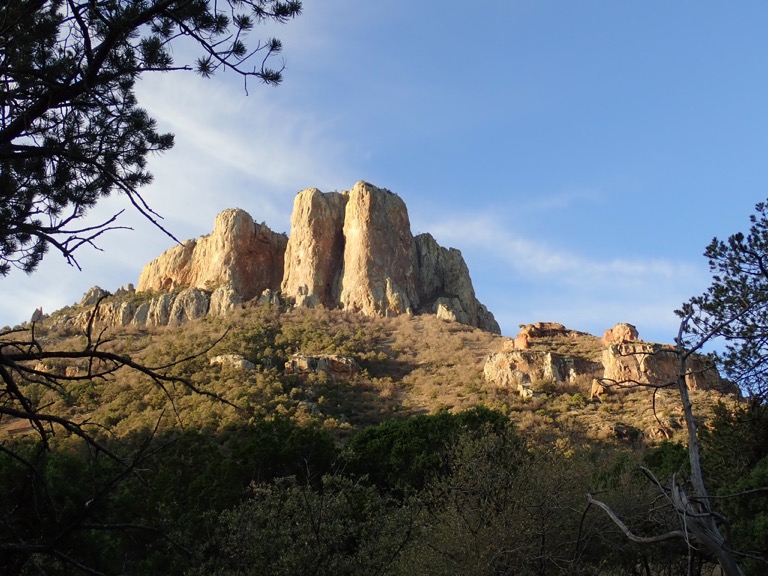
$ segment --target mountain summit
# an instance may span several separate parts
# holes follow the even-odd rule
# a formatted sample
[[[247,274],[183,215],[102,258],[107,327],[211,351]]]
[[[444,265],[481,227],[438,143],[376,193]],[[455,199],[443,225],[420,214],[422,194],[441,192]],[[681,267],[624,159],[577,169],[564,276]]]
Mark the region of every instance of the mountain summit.
[[[442,248],[430,234],[412,235],[406,205],[397,194],[360,181],[350,191],[324,193],[315,188],[303,190],[296,196],[291,221],[290,237],[272,231],[264,224],[256,224],[248,213],[239,209],[226,210],[216,217],[212,234],[171,248],[143,267],[136,292],[168,292],[195,289],[194,301],[207,300],[207,305],[196,304],[195,309],[207,308],[205,313],[219,313],[242,302],[266,295],[271,298],[278,292],[287,303],[295,306],[336,308],[368,315],[390,316],[429,313],[498,334],[500,329],[492,314],[476,298],[467,266],[460,252],[453,248]]]

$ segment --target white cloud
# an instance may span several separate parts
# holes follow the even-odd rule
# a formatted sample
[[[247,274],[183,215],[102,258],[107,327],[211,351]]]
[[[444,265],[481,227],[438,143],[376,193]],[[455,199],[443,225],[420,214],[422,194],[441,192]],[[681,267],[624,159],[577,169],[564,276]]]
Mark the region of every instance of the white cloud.
[[[508,223],[502,221],[503,216],[483,212],[465,213],[460,216],[430,216],[435,219],[428,223],[420,222],[419,228],[429,230],[442,246],[454,246],[461,250],[467,262],[478,296],[496,316],[505,334],[514,335],[519,324],[540,321],[558,321],[571,328],[598,334],[618,322],[629,322],[638,326],[642,336],[651,340],[670,341],[676,333],[678,323],[674,311],[684,301],[703,290],[709,282],[704,262],[645,257],[633,259],[616,256],[602,259],[568,248],[557,247],[541,236],[524,238],[516,234]]]
[[[482,213],[465,214],[458,218],[450,218],[434,222],[425,227],[445,245],[460,246],[464,249],[473,248],[482,250],[495,259],[515,269],[522,274],[543,277],[558,277],[561,281],[571,284],[585,284],[608,279],[630,283],[637,279],[652,277],[658,279],[670,279],[698,274],[700,268],[681,262],[675,262],[661,258],[646,258],[634,260],[615,258],[603,261],[597,260],[566,250],[558,250],[547,244],[545,239],[522,238],[509,229],[509,225],[501,222],[494,216]]]

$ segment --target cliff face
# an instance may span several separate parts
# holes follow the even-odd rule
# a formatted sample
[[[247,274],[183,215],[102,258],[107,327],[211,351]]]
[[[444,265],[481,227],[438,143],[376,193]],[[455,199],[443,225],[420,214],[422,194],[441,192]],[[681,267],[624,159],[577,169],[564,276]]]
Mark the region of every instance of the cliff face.
[[[603,352],[602,361],[605,368],[603,379],[607,384],[621,384],[631,383],[657,385],[672,384],[676,382],[679,369],[679,358],[674,346],[636,341],[608,345]],[[722,389],[725,385],[722,381],[716,368],[703,357],[693,356],[689,359],[686,380],[689,389]]]
[[[376,188],[364,182],[358,182],[350,192],[346,210],[343,230],[345,245],[340,300],[340,305],[344,309],[370,315],[394,315],[417,312],[419,303],[417,290],[418,272],[416,251],[405,204],[398,196],[386,190]]]
[[[283,266],[287,242],[287,237],[283,234],[274,233],[265,224],[257,224],[245,211],[238,209],[228,209],[219,214],[215,220],[213,233],[168,250],[143,268],[137,286],[137,292],[156,291],[169,292],[179,288],[190,287],[209,290],[221,285],[229,285],[245,301],[261,294],[265,289],[279,289],[283,274]]]
[[[637,329],[629,324],[621,323],[606,331],[602,339],[565,328],[561,324],[541,322],[536,324],[520,326],[520,334],[506,342],[502,351],[492,354],[487,358],[484,369],[485,379],[502,387],[515,389],[523,395],[527,394],[532,383],[547,381],[555,383],[570,383],[595,379],[606,394],[621,389],[642,386],[657,387],[676,386],[680,360],[675,347],[670,345],[644,342],[639,339]],[[716,368],[705,357],[694,355],[689,358],[686,379],[689,389],[729,389],[728,383],[722,381]],[[563,351],[558,353],[551,352],[553,348]]]
[[[339,300],[342,267],[345,245],[343,231],[345,207],[348,199],[347,194],[334,193],[323,193],[315,188],[300,191],[295,199],[291,220],[291,229],[285,256],[285,271],[281,286],[284,295],[294,299],[297,305],[335,307]]]
[[[280,292],[284,299],[297,306],[321,306],[343,309],[369,315],[390,315],[428,313],[497,333],[501,330],[492,315],[476,298],[468,270],[460,251],[441,247],[428,233],[413,238],[405,202],[396,194],[359,181],[350,191],[325,193],[315,188],[300,191],[296,197],[292,214],[290,237],[272,232],[267,226],[255,223],[247,213],[238,209],[227,210],[218,215],[211,234],[170,249],[143,267],[136,292],[177,293],[164,298],[156,295],[146,312],[142,309],[111,310],[106,316],[121,324],[144,321],[155,324],[180,322],[207,313],[219,314],[241,303],[262,295],[265,291]],[[188,310],[174,314],[170,309],[178,299],[179,310]],[[201,291],[182,296],[179,291],[189,289]]]

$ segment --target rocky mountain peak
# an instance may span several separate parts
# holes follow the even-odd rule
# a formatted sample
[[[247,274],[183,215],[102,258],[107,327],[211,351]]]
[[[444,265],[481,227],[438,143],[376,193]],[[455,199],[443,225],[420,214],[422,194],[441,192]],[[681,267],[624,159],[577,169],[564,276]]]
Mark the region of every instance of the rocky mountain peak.
[[[428,313],[500,334],[499,326],[492,314],[476,299],[468,269],[460,251],[441,247],[429,233],[413,237],[406,205],[397,194],[362,181],[356,183],[350,191],[325,193],[313,187],[297,193],[292,213],[290,236],[273,232],[264,224],[257,224],[247,212],[236,208],[223,211],[215,219],[213,233],[170,248],[143,268],[136,288],[137,293],[161,293],[155,298],[159,302],[146,306],[163,312],[143,315],[138,319],[130,314],[133,307],[113,311],[117,323],[141,323],[144,315],[154,323],[163,323],[164,318],[179,323],[206,313],[219,314],[245,301],[260,297],[267,291],[269,301],[275,302],[275,294],[293,306],[322,306],[377,316]],[[181,297],[185,313],[171,313],[175,303]]]
[[[143,268],[137,286],[137,292],[157,291],[169,292],[179,288],[195,288],[211,290],[219,285],[229,285],[244,300],[252,299],[267,289],[278,289],[283,275],[283,261],[287,239],[286,235],[273,232],[264,224],[257,224],[248,213],[240,209],[229,209],[220,213],[215,219],[213,232],[209,235],[172,247]]]

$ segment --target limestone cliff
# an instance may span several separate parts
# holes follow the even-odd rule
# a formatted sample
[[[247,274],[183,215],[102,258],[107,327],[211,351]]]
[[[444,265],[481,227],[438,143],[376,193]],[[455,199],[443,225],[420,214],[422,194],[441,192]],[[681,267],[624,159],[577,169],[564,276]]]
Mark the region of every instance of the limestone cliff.
[[[316,306],[337,307],[369,315],[397,315],[407,313],[431,313],[500,334],[500,329],[493,316],[476,298],[467,267],[458,249],[440,247],[430,234],[412,236],[407,209],[401,198],[388,190],[378,188],[366,182],[358,182],[349,192],[323,193],[316,189],[301,190],[295,200],[285,261],[285,273],[282,285],[283,296],[300,306]]]
[[[341,308],[369,315],[396,315],[415,312],[418,308],[419,302],[417,287],[418,274],[416,249],[405,204],[400,197],[387,190],[379,189],[364,182],[358,182],[349,193],[345,215],[343,231],[345,242],[340,300]]]
[[[225,210],[216,217],[212,234],[170,248],[142,269],[136,293],[149,295],[140,302],[112,299],[101,304],[98,317],[101,322],[112,325],[143,324],[157,325],[178,324],[208,314],[222,314],[238,305],[258,297],[274,304],[280,298],[295,306],[322,306],[342,309],[369,315],[393,315],[427,313],[497,333],[500,329],[492,314],[476,298],[466,263],[458,249],[440,247],[429,233],[413,238],[405,202],[396,194],[361,181],[348,192],[324,193],[315,188],[303,190],[295,198],[291,222],[290,238],[254,221],[245,211],[238,209]]]
[[[334,192],[324,193],[315,188],[300,191],[295,199],[291,220],[291,229],[285,256],[285,271],[281,286],[284,295],[293,299],[297,305],[336,307],[339,301],[340,289],[344,252],[344,211],[349,195]]]
[[[279,289],[282,278],[287,239],[286,235],[273,232],[264,224],[257,224],[244,210],[230,209],[222,212],[215,218],[213,234],[172,247],[142,269],[137,288],[138,292],[154,291],[169,292],[179,288],[191,287],[208,290],[212,290],[221,285],[229,285],[245,301],[259,295],[266,289]]]

